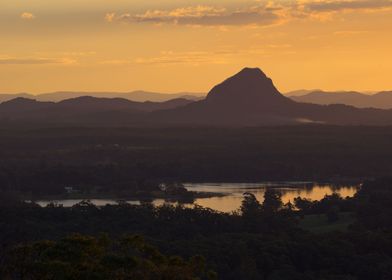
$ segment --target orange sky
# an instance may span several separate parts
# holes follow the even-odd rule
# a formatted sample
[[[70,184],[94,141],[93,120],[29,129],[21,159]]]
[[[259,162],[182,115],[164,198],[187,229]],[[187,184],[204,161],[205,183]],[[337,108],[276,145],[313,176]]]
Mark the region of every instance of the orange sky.
[[[262,68],[275,82],[276,86],[283,92],[297,89],[352,90],[392,90],[392,0],[284,0],[280,1],[230,0],[165,0],[159,1],[125,0],[30,0],[0,0],[0,92],[29,92],[36,93],[63,90],[100,91],[127,91],[139,89],[164,92],[190,91],[207,92],[213,85],[246,66]]]

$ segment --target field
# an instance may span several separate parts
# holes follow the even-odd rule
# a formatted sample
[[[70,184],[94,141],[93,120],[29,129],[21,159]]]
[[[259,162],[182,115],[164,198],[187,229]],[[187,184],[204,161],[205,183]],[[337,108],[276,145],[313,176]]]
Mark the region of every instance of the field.
[[[301,221],[300,219],[299,226],[304,229],[310,231],[314,233],[326,233],[336,231],[346,231],[350,225],[355,222],[354,213],[339,213],[339,220],[332,222],[328,221],[327,215],[323,214],[306,215]]]

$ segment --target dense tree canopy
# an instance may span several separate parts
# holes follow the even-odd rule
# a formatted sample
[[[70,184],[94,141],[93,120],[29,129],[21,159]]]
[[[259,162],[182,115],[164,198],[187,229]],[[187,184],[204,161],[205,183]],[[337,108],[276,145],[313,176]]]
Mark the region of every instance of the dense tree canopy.
[[[110,240],[107,236],[93,237],[77,235],[73,235],[57,241],[42,241],[27,245],[20,245],[14,248],[9,254],[3,277],[11,279],[35,280],[50,279],[62,279],[66,280],[81,279],[101,280],[108,279],[129,279],[194,280],[202,278],[209,279],[215,279],[216,275],[213,271],[206,272],[204,259],[198,256],[192,257],[188,262],[179,257],[166,257],[155,248],[148,244],[139,236],[126,236],[117,241]]]
[[[260,204],[252,194],[246,194],[240,211],[230,214],[221,213],[197,206],[191,209],[178,206],[155,207],[147,203],[140,206],[133,206],[125,203],[98,207],[86,201],[71,208],[65,208],[54,204],[47,207],[40,207],[34,204],[13,201],[12,197],[2,199],[0,210],[0,238],[2,250],[0,255],[1,279],[24,279],[19,276],[26,272],[31,278],[35,275],[41,279],[59,272],[70,279],[76,275],[88,280],[91,275],[109,278],[113,275],[135,275],[140,272],[147,279],[169,279],[164,275],[185,275],[192,277],[207,279],[217,274],[218,279],[356,279],[360,280],[377,279],[391,279],[392,275],[392,180],[382,179],[364,183],[355,198],[343,198],[333,194],[319,201],[295,200],[295,210],[279,201],[279,195],[272,191],[268,195],[274,201],[271,208],[265,204]],[[144,235],[146,242],[134,235]],[[168,256],[181,256],[176,259]],[[205,257],[205,267],[202,261]],[[72,234],[79,231],[79,235]]]

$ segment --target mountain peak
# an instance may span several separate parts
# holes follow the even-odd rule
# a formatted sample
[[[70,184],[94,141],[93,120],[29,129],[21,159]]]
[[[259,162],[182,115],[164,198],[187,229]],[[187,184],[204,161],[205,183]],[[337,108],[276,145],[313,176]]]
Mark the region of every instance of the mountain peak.
[[[12,104],[17,104],[36,103],[37,101],[37,100],[29,98],[23,97],[17,97],[13,99],[8,100],[8,101],[3,102],[5,103]]]
[[[289,102],[288,98],[284,97],[275,87],[271,79],[267,77],[265,73],[260,68],[244,68],[239,72],[213,88],[207,96],[206,103],[225,105],[232,107],[236,107],[240,106],[245,107],[266,107]]]
[[[245,67],[238,73],[234,76],[245,76],[262,77],[267,78],[266,74],[259,68],[253,68]]]

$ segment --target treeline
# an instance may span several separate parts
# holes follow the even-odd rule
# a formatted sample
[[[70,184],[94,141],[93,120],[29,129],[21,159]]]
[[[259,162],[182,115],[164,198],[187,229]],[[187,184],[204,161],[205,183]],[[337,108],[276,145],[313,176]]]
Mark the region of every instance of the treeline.
[[[14,201],[10,198],[3,198],[0,209],[0,239],[3,250],[0,259],[3,275],[10,275],[19,271],[14,266],[16,257],[27,256],[17,248],[28,249],[27,254],[37,254],[41,256],[36,263],[35,258],[27,258],[27,264],[34,269],[40,267],[44,277],[48,268],[51,272],[53,263],[48,262],[47,254],[53,250],[60,256],[63,250],[68,250],[64,243],[73,238],[70,234],[77,232],[83,235],[82,240],[86,239],[95,244],[103,232],[108,236],[109,243],[116,244],[125,235],[143,235],[148,243],[157,248],[166,256],[179,255],[183,260],[179,269],[188,270],[196,256],[202,256],[206,260],[204,269],[193,270],[192,277],[203,279],[214,276],[216,271],[218,279],[392,279],[392,178],[366,182],[354,198],[342,198],[337,195],[330,195],[319,201],[310,201],[298,198],[292,203],[282,204],[280,193],[270,190],[266,192],[264,201],[261,205],[251,193],[246,193],[241,207],[236,213],[225,214],[196,206],[192,209],[170,206],[155,207],[147,203],[140,206],[133,206],[125,203],[97,207],[87,201],[78,204],[71,208],[64,208],[53,204],[46,207],[40,207],[34,204]],[[97,263],[92,264],[93,271],[99,264],[110,272],[132,268],[132,262],[122,259],[123,255],[111,246],[103,248],[97,256]],[[311,227],[307,227],[305,222],[312,218],[325,219],[327,225],[338,225],[346,215],[353,218],[347,227],[338,227],[320,232]],[[111,268],[105,266],[101,256],[117,255],[120,264]],[[62,262],[59,271],[70,264],[68,259],[54,258],[52,260]],[[48,248],[33,241],[52,240]],[[75,258],[74,272],[84,271]],[[135,254],[136,258],[143,257],[139,261],[144,262],[146,256]],[[144,279],[165,279],[146,276]],[[171,257],[164,257],[164,265]],[[23,279],[15,276],[8,279]],[[179,279],[193,279],[184,277]]]
[[[384,127],[355,127],[295,126],[297,127],[253,128],[181,128],[177,127],[165,128],[154,127],[144,128],[130,127],[112,128],[78,128],[72,127],[50,128],[28,127],[2,128],[0,140],[0,190],[17,190],[25,192],[61,194],[67,185],[88,190],[99,188],[103,191],[123,191],[148,188],[148,181],[163,182],[169,181],[190,182],[257,182],[269,180],[291,180],[338,181],[356,178],[380,177],[390,174],[392,170],[392,130]]]

